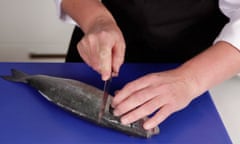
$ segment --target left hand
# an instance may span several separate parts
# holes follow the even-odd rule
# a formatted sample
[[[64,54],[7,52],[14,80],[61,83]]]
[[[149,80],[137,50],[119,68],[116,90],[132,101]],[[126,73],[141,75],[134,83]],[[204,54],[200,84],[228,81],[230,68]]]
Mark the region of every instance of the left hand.
[[[157,111],[155,115],[146,121],[143,126],[146,129],[150,129],[155,127],[163,121],[170,115],[175,112],[180,110],[187,106],[197,94],[196,91],[197,90],[196,83],[194,83],[194,80],[189,77],[187,77],[188,75],[182,73],[176,70],[171,70],[169,71],[149,74],[129,83],[121,90],[117,93],[113,99],[112,104],[113,109],[114,107],[114,116],[121,116],[121,120],[122,124],[128,124],[138,120],[156,111]]]

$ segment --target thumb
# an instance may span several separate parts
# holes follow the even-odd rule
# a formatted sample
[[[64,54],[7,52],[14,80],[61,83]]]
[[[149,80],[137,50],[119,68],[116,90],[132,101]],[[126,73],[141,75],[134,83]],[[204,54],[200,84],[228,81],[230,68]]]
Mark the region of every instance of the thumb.
[[[117,43],[113,49],[112,58],[112,66],[113,76],[118,76],[118,75],[120,68],[124,61],[125,51],[125,44],[123,43],[119,43],[118,45]]]

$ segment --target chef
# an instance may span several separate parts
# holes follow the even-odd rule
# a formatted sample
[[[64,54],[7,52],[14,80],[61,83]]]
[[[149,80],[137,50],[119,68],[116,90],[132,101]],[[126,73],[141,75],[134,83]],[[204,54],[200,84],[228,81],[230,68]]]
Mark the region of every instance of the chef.
[[[112,102],[112,106],[114,109],[114,115],[120,116],[122,124],[128,124],[155,112],[153,116],[143,124],[145,129],[150,129],[156,126],[166,119],[169,115],[186,107],[191,101],[199,96],[205,91],[231,77],[240,71],[240,0],[101,0],[56,0],[59,16],[62,20],[76,25],[72,37],[66,60],[68,62],[73,62],[84,61],[91,67],[101,75],[103,80],[107,80],[112,75],[116,77],[123,62],[166,62],[183,63],[175,69],[162,72],[150,73],[125,85],[115,96]]]

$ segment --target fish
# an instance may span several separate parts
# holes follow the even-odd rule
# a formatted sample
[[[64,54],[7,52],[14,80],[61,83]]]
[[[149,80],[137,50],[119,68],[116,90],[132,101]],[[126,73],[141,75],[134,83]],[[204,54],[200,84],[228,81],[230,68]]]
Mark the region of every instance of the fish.
[[[9,81],[15,82],[19,82],[24,83],[30,86],[39,91],[40,94],[49,101],[63,109],[76,115],[82,118],[92,122],[100,126],[113,129],[119,131],[128,135],[133,136],[145,138],[149,138],[155,135],[159,134],[160,131],[158,127],[153,128],[149,130],[145,130],[143,127],[143,123],[149,118],[147,116],[133,123],[128,125],[124,125],[120,123],[120,118],[113,115],[111,105],[111,101],[113,97],[112,95],[109,95],[104,113],[101,119],[102,120],[98,120],[98,116],[100,111],[103,98],[103,91],[93,86],[77,80],[72,79],[53,76],[40,74],[36,74],[30,75],[21,71],[14,69],[11,70],[11,75],[5,76],[0,76],[2,78]]]

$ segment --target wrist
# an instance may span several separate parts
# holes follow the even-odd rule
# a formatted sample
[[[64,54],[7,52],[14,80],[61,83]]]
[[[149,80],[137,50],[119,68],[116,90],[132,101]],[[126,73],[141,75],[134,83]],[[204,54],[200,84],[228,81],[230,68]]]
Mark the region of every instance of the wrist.
[[[116,22],[111,14],[102,3],[98,0],[77,0],[79,1],[73,0],[62,0],[61,6],[62,10],[66,13],[73,19],[74,19],[81,28],[82,29],[84,33],[86,33],[98,22]]]
[[[184,65],[179,66],[178,68],[174,70],[177,75],[180,76],[181,80],[184,84],[185,85],[187,90],[188,90],[189,95],[188,95],[191,100],[199,96],[204,92],[206,91],[205,89],[201,88],[200,82],[199,82],[198,78],[192,69],[188,67],[183,64]]]
[[[225,42],[219,42],[214,45],[208,48],[208,49],[196,56],[186,62],[181,66],[179,68],[180,73],[183,73],[187,79],[192,79],[190,80],[193,86],[197,88],[196,90],[195,88],[195,95],[199,95],[208,90],[214,86],[220,83],[236,74],[238,71],[239,73],[240,65],[240,59],[239,50],[234,47],[231,45]]]
[[[104,30],[105,28],[106,26],[106,28],[110,26],[114,26],[117,25],[115,21],[111,16],[107,16],[104,14],[102,15],[100,15],[96,16],[94,20],[89,23],[88,27],[83,31],[86,33],[90,33],[91,31],[95,31]]]

